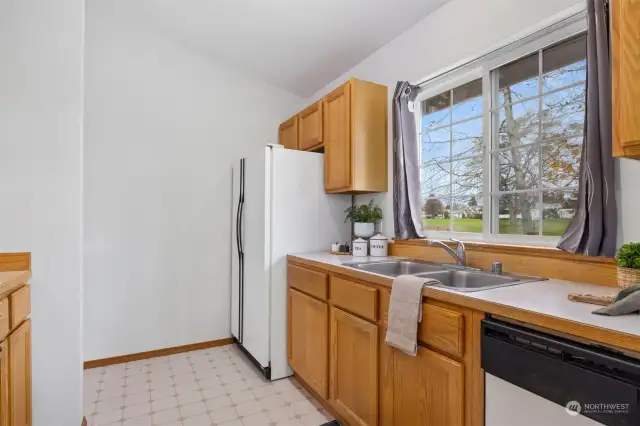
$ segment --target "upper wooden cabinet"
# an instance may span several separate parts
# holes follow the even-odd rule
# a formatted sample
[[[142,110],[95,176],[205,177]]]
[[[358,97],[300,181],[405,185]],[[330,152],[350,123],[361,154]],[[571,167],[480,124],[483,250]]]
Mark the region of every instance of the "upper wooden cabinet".
[[[612,20],[612,46],[613,122],[613,156],[622,156],[640,159],[640,95],[640,24],[640,0],[616,0],[611,2]]]
[[[308,385],[323,398],[327,399],[328,371],[328,339],[329,309],[327,304],[290,288],[288,294],[288,354],[289,364]]]
[[[324,100],[326,113],[325,122],[325,129],[326,137],[328,142],[325,148],[325,190],[328,192],[340,191],[351,186],[352,169],[351,165],[352,151],[351,147],[350,116],[350,83],[346,83],[329,94]]]
[[[464,418],[464,368],[462,364],[437,353],[419,346],[417,356],[409,356],[399,351],[395,351],[394,390],[394,420],[395,424],[406,426],[439,425],[456,426],[463,426]]]
[[[388,124],[388,87],[353,78],[281,125],[279,131],[279,142],[287,148],[322,152],[324,149],[325,157],[325,190],[329,193],[343,193],[360,194],[388,191]]]
[[[319,101],[308,107],[298,114],[299,120],[298,137],[300,150],[313,150],[321,148],[323,145],[323,105],[322,101]]]
[[[331,307],[330,348],[330,403],[350,425],[373,426],[378,425],[378,329],[376,324],[370,323],[346,312]]]
[[[279,143],[286,148],[291,149],[298,149],[298,117],[297,115],[282,123],[279,128]]]
[[[388,145],[387,122],[388,118],[387,97],[388,91],[386,86],[355,79],[352,79],[324,97],[325,121],[325,191],[331,193],[370,193],[387,191],[387,154]]]

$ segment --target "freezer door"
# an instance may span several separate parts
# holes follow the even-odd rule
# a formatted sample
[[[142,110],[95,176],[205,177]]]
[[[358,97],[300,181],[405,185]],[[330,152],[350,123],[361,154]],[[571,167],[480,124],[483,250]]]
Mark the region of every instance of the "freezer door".
[[[324,183],[324,154],[273,148],[272,153],[272,177],[273,181],[271,196],[271,260],[271,379],[281,378],[292,374],[287,362],[287,279],[286,254],[318,252],[330,249],[331,243],[348,241],[350,237],[350,225],[344,222],[344,210],[351,205],[351,197],[347,195],[337,195],[325,194]]]
[[[243,302],[242,329],[242,344],[261,366],[265,367],[269,365],[269,265],[268,261],[269,231],[269,211],[267,210],[270,184],[270,161],[268,152],[271,148],[265,147],[255,154],[245,159],[244,174],[244,203],[241,227],[242,231],[242,246],[244,253],[244,270],[243,287],[241,291]]]

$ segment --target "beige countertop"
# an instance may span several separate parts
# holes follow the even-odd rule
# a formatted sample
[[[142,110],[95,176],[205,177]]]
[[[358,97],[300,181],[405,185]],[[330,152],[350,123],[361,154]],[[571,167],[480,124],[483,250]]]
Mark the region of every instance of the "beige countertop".
[[[492,310],[485,308],[493,305],[507,307],[540,315],[569,321],[575,323],[630,335],[640,338],[640,315],[636,314],[614,317],[591,314],[599,306],[575,302],[568,300],[568,293],[587,293],[595,295],[609,295],[618,292],[616,288],[584,283],[567,281],[555,279],[531,282],[510,286],[474,292],[462,292],[451,289],[432,287],[425,290],[425,296],[432,297],[437,294],[444,300],[448,299],[457,303],[466,299],[469,306],[481,308],[488,312]],[[389,277],[352,268],[343,264],[352,262],[377,261],[388,259],[399,259],[395,257],[383,258],[379,257],[355,258],[351,256],[343,256],[326,253],[295,254],[294,257],[330,266],[357,272],[360,276],[364,274],[375,277],[378,284],[390,286],[393,280]],[[449,294],[456,298],[448,298]],[[640,347],[640,339],[637,346]]]

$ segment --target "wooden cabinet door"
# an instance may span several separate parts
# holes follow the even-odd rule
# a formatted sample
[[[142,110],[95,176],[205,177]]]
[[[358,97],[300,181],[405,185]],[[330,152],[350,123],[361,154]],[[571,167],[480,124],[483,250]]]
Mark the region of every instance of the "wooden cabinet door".
[[[419,347],[417,356],[411,357],[395,349],[394,394],[394,424],[406,426],[462,426],[464,421],[464,369],[463,365],[435,352]]]
[[[11,426],[31,426],[31,320],[27,320],[9,336],[9,370],[10,406]]]
[[[0,426],[9,426],[9,413],[10,409],[9,404],[9,367],[8,363],[9,359],[8,345],[6,340],[0,343]]]
[[[368,322],[346,312],[332,307],[330,334],[331,343],[330,352],[330,403],[345,419],[351,425],[373,426],[378,424],[378,327],[374,324]]]
[[[289,289],[288,295],[288,328],[289,332],[288,357],[291,368],[316,392],[323,398],[327,399],[328,369],[328,304],[308,296],[295,290]]]
[[[613,119],[614,155],[640,158],[640,105],[638,101],[640,97],[640,24],[640,0],[617,0],[611,3],[612,11],[612,63],[613,97]]]
[[[323,105],[322,101],[318,101],[305,109],[299,113],[299,150],[307,150],[319,147],[323,142]]]
[[[281,124],[279,128],[279,143],[288,149],[298,149],[298,116],[296,115],[288,120]]]
[[[329,192],[333,191],[348,190],[351,185],[352,169],[352,154],[350,121],[351,123],[350,103],[350,81],[335,90],[324,98],[324,120],[325,130],[324,134],[325,152],[325,190]]]

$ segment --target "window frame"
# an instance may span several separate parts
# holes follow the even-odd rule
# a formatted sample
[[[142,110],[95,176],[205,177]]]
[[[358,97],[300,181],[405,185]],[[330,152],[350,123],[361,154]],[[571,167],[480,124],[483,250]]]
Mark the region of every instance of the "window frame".
[[[557,245],[561,237],[557,236],[502,234],[493,231],[498,229],[498,215],[494,214],[498,205],[498,196],[495,201],[490,194],[499,192],[494,174],[497,169],[498,156],[492,154],[497,142],[491,109],[497,102],[497,91],[492,91],[496,83],[496,74],[493,70],[585,32],[587,28],[586,14],[583,7],[577,12],[571,9],[572,15],[560,14],[552,18],[552,22],[545,22],[543,26],[534,30],[530,34],[505,45],[479,58],[429,79],[426,83],[421,84],[421,89],[413,104],[415,122],[418,139],[419,163],[422,167],[422,125],[421,102],[432,97],[477,79],[482,79],[483,107],[482,113],[483,121],[483,179],[482,202],[483,208],[482,233],[424,230],[426,238],[435,239],[455,238],[470,241],[552,247]]]

